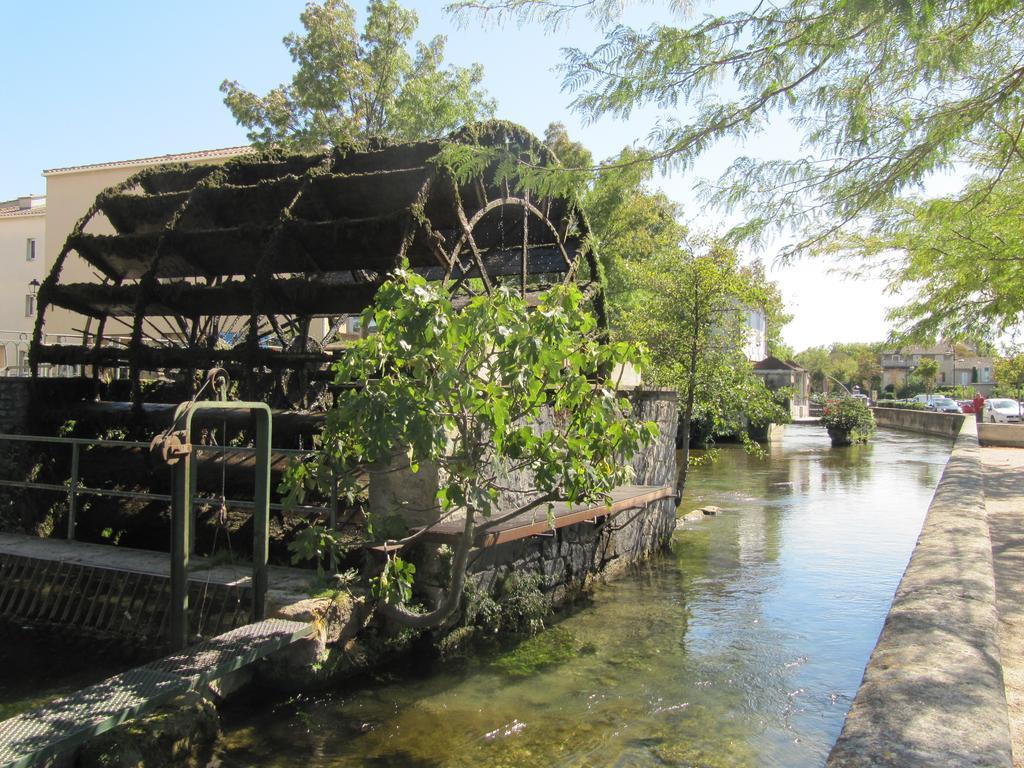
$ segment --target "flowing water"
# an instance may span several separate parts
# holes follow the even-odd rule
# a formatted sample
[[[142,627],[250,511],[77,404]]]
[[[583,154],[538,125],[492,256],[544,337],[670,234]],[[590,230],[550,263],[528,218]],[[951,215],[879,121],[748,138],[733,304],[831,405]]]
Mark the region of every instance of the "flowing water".
[[[870,445],[832,449],[822,427],[791,425],[763,462],[732,446],[721,448],[719,461],[692,471],[681,511],[712,503],[723,511],[677,531],[670,553],[597,590],[589,603],[536,637],[509,649],[441,665],[426,664],[323,696],[246,704],[228,711],[224,743],[216,762],[224,766],[391,766],[406,768],[452,766],[821,766],[842,725],[948,455],[950,441],[882,430]]]

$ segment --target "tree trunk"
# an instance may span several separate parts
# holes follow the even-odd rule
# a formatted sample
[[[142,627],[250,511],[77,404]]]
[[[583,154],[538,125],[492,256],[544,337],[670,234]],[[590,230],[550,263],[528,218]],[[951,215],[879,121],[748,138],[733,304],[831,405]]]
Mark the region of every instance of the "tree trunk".
[[[681,455],[676,488],[677,499],[681,499],[688,473],[689,447],[693,409],[695,396],[698,354],[698,335],[695,330],[690,352],[689,370],[686,397],[679,429],[681,448]]]
[[[417,629],[432,629],[442,625],[460,606],[465,580],[469,552],[472,548],[475,530],[474,521],[475,512],[471,509],[467,509],[464,530],[455,552],[452,565],[452,581],[444,597],[435,609],[425,614],[413,613],[399,604],[379,603],[377,609],[384,616],[406,627]]]

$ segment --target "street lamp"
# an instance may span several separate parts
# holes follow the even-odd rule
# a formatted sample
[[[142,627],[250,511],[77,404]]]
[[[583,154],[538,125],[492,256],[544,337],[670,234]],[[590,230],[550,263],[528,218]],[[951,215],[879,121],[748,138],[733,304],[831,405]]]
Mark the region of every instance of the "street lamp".
[[[37,295],[40,283],[37,279],[34,279],[29,282],[30,295],[34,297]]]

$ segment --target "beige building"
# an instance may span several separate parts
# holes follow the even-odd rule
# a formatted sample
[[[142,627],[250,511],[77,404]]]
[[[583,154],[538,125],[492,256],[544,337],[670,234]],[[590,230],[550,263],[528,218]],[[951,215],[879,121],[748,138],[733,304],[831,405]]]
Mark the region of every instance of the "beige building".
[[[754,373],[763,379],[768,389],[775,392],[781,389],[789,390],[787,405],[792,419],[800,419],[809,417],[810,395],[810,378],[807,371],[793,361],[784,361],[770,355],[753,366]]]
[[[985,396],[990,395],[995,385],[993,361],[991,357],[980,356],[948,344],[933,346],[913,346],[885,351],[881,354],[882,388],[898,389],[907,383],[912,372],[923,359],[934,359],[939,363],[937,386],[961,386],[971,388]]]
[[[27,372],[27,354],[36,314],[36,291],[45,275],[45,245],[46,199],[42,196],[25,196],[13,200],[0,202],[0,257],[2,261],[4,293],[0,305],[0,375],[18,375]]]

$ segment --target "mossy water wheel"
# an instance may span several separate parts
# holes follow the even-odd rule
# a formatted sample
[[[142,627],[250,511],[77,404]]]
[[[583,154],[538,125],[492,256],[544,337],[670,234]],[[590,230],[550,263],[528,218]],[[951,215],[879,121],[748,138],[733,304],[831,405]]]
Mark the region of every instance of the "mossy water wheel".
[[[529,298],[551,284],[573,280],[584,283],[603,321],[597,263],[589,249],[587,225],[572,195],[534,195],[509,180],[508,158],[537,170],[558,162],[528,131],[509,123],[492,122],[469,127],[443,140],[291,155],[279,151],[245,154],[222,165],[167,165],[150,168],[101,193],[67,239],[39,293],[38,314],[30,360],[34,374],[54,366],[71,366],[97,382],[116,374],[130,379],[133,402],[144,399],[145,382],[158,378],[192,388],[198,372],[217,365],[228,370],[243,396],[291,409],[308,409],[322,403],[330,363],[345,352],[345,319],[364,310],[391,269],[404,266],[446,286],[458,300],[508,285]],[[48,323],[77,333],[79,344],[43,344]],[[454,168],[451,158],[462,152],[477,158],[473,173]]]

